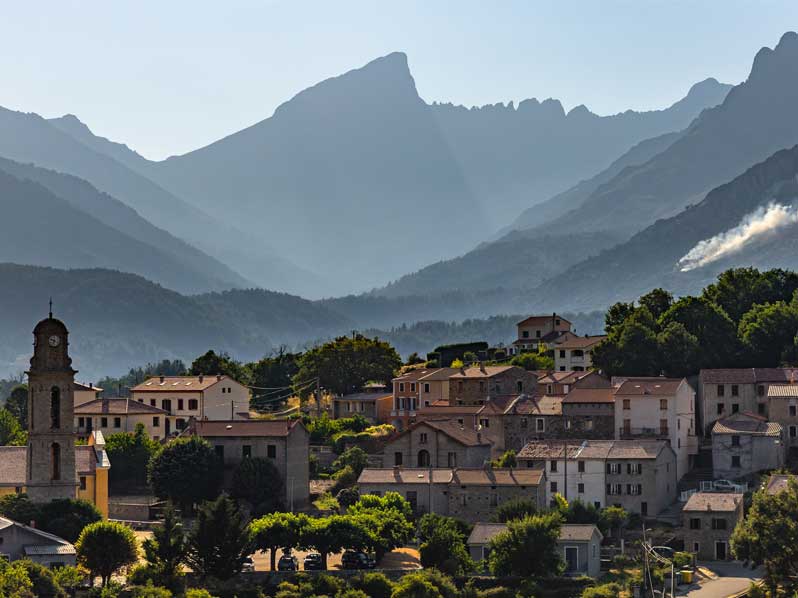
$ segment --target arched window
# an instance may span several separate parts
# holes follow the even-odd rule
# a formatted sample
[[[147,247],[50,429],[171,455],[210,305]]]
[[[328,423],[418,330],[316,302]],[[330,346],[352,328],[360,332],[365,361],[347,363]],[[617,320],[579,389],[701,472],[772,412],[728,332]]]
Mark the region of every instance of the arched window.
[[[50,407],[51,423],[51,428],[56,429],[60,428],[60,414],[61,410],[60,389],[56,386],[52,386],[50,396],[51,403]]]
[[[51,480],[60,480],[61,469],[60,462],[60,445],[57,443],[53,443],[51,447]]]
[[[422,450],[418,452],[417,463],[418,461],[418,467],[430,467],[430,453],[426,450]]]

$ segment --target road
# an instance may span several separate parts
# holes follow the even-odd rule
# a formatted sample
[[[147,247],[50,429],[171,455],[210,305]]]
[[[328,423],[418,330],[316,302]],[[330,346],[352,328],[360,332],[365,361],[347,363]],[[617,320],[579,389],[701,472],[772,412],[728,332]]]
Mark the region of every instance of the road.
[[[390,553],[386,554],[379,566],[383,568],[388,568],[415,569],[420,568],[419,556],[417,550],[410,548],[400,548]],[[256,571],[268,571],[270,568],[270,556],[268,552],[257,552],[253,556]],[[328,555],[327,561],[328,569],[340,569],[341,559],[342,553]],[[300,570],[303,566],[302,563],[307,552],[295,550],[293,554],[299,562]],[[277,550],[276,558],[278,561],[282,554],[282,550]]]
[[[692,590],[686,594],[686,598],[729,598],[747,589],[751,582],[759,578],[761,573],[736,563],[708,563],[704,565],[717,574],[718,578],[704,583],[700,588]]]

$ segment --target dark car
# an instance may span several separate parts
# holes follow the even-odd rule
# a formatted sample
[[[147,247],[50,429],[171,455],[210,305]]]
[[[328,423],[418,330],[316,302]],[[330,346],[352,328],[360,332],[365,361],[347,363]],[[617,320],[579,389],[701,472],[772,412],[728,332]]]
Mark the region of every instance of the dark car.
[[[344,569],[374,569],[376,565],[376,561],[364,553],[359,551],[347,551],[342,555],[341,566]]]
[[[282,555],[279,560],[277,566],[278,571],[298,571],[299,569],[297,560],[294,556],[290,555]]]
[[[305,571],[314,570],[324,570],[321,554],[317,553],[308,553],[305,557],[303,561],[303,567]]]

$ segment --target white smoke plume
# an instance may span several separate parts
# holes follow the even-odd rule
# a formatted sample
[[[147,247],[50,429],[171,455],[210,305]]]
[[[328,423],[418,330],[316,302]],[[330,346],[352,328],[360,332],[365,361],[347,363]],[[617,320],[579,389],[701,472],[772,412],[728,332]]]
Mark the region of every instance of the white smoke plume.
[[[737,253],[756,241],[792,224],[798,223],[798,206],[788,206],[772,202],[759,208],[744,217],[738,225],[713,237],[701,241],[679,260],[678,265],[681,271],[686,272],[707,265],[727,256]]]

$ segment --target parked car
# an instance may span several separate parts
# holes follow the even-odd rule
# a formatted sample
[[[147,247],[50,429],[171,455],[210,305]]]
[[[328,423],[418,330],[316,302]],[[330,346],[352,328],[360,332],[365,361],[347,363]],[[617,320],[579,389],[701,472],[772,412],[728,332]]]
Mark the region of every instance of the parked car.
[[[246,557],[242,564],[242,572],[255,572],[255,565],[254,560],[250,557]]]
[[[722,479],[713,482],[713,486],[715,491],[722,492],[734,492],[739,486],[728,480]]]
[[[305,557],[303,561],[303,567],[305,571],[314,570],[323,570],[323,564],[321,554],[317,553],[308,553]]]
[[[674,556],[674,551],[671,547],[665,546],[653,546],[652,550],[661,557],[669,560],[673,560]]]
[[[347,551],[342,554],[341,565],[342,569],[374,569],[376,566],[376,561],[361,551]]]
[[[298,560],[292,555],[282,555],[279,560],[277,567],[278,571],[299,571]]]

